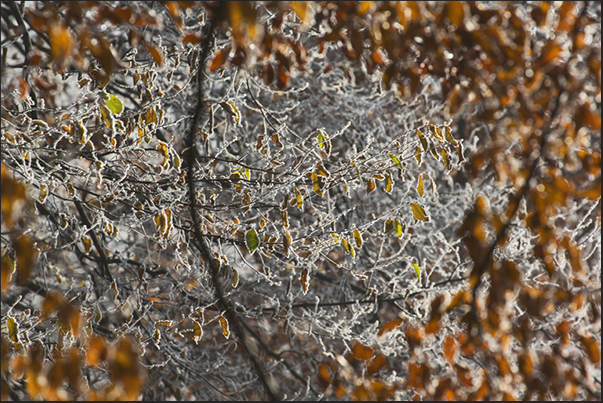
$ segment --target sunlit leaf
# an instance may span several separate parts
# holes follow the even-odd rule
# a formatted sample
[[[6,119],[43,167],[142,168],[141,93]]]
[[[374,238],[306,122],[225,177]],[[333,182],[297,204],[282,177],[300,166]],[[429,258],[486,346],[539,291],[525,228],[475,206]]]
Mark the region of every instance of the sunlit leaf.
[[[389,193],[391,193],[393,186],[394,183],[391,176],[391,174],[388,169],[386,172],[385,183],[385,191]]]
[[[246,239],[246,245],[249,251],[249,252],[253,254],[256,249],[258,248],[259,244],[259,238],[255,229],[250,229],[246,234],[245,241]]]
[[[118,97],[114,95],[109,93],[103,92],[102,95],[105,105],[112,113],[116,115],[120,115],[123,111],[124,107],[122,102]]]
[[[402,223],[397,219],[394,219],[393,225],[395,230],[395,232],[398,237],[402,237],[403,233]]]
[[[412,262],[412,265],[415,270],[416,273],[418,278],[418,281],[421,282],[421,270],[419,266],[416,263]]]
[[[429,221],[429,216],[428,218],[424,209],[420,204],[414,203],[410,203],[413,215],[416,220],[425,221]]]
[[[225,337],[225,338],[229,338],[230,332],[229,327],[229,323],[227,319],[223,316],[221,316],[219,320],[222,332]]]
[[[354,229],[353,233],[353,237],[359,249],[362,245],[362,241],[363,243],[362,237],[358,229]]]
[[[91,249],[92,245],[92,243],[89,237],[85,236],[81,238],[84,245],[84,249],[85,253],[89,253]]]
[[[344,247],[344,248],[349,255],[350,253],[352,257],[355,257],[355,251],[353,245],[349,243],[346,239],[342,239],[341,241]]]
[[[402,169],[402,166],[400,160],[394,154],[390,153],[389,152],[389,156],[396,165],[398,168]]]
[[[422,197],[424,194],[424,184],[422,175],[419,175],[419,177],[417,187],[416,189],[420,196]]]

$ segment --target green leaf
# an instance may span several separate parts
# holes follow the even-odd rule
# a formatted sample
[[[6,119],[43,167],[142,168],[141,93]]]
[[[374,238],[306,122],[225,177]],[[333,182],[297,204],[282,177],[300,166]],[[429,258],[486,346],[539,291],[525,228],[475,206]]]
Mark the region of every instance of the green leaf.
[[[392,160],[398,167],[398,168],[402,169],[402,166],[400,161],[394,154],[390,153],[389,152],[389,156]]]
[[[106,107],[114,114],[117,115],[121,114],[124,108],[123,105],[122,101],[116,96],[112,94],[107,93],[103,93],[103,98],[105,102]]]
[[[325,138],[326,134],[324,131],[320,130],[317,135],[317,140],[320,147],[320,148],[324,148],[325,146]]]
[[[253,254],[256,249],[258,248],[259,244],[259,239],[257,233],[254,229],[250,229],[246,234],[245,241],[246,239],[246,245],[249,251],[249,252]]]
[[[412,264],[416,272],[418,277],[418,281],[421,282],[421,270],[419,266],[415,263],[413,261]]]

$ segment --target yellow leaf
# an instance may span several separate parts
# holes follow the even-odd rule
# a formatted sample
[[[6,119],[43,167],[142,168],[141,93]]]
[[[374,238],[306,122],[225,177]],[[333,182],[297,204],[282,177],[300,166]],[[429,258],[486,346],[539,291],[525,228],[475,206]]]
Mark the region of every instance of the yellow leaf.
[[[48,185],[44,184],[41,184],[40,186],[39,197],[38,199],[40,203],[44,203],[48,195]]]
[[[202,328],[198,321],[194,320],[193,321],[193,340],[197,345],[200,340],[201,340],[203,333],[203,332]]]
[[[318,164],[317,162],[317,174],[325,177],[329,177],[330,175],[330,174],[323,165],[319,162]]]
[[[455,140],[452,135],[451,132],[451,130],[449,126],[445,126],[446,140],[450,142],[454,142]]]
[[[367,194],[371,193],[375,188],[375,183],[374,179],[369,179],[367,183],[367,188],[366,190]]]
[[[394,227],[394,221],[390,218],[386,220],[384,224],[384,232],[387,232],[393,229]]]
[[[353,233],[353,237],[359,249],[362,245],[362,237],[358,229],[354,229]]]
[[[422,197],[424,194],[424,184],[422,175],[419,176],[418,184],[416,189],[420,196]]]
[[[422,162],[422,152],[420,147],[418,146],[416,146],[415,153],[414,155],[417,161],[419,166],[421,166]]]
[[[394,226],[395,232],[398,237],[402,237],[403,233],[403,230],[401,222],[397,219],[395,219],[393,225],[394,223]]]
[[[391,176],[391,174],[388,169],[386,172],[385,182],[385,191],[389,193],[391,193],[393,186],[394,183]]]
[[[447,151],[443,149],[441,155],[442,155],[442,159],[447,170],[450,170],[451,168],[450,162],[449,160]]]
[[[289,226],[288,220],[287,213],[286,211],[282,211],[283,225],[286,228],[290,227]]]
[[[294,188],[295,195],[297,204],[297,207],[301,210],[303,210],[303,199],[301,194],[297,188]]]
[[[85,253],[89,253],[91,249],[92,244],[90,238],[86,236],[85,235],[82,239],[84,245],[84,249]]]
[[[6,323],[7,323],[9,338],[16,343],[20,343],[19,336],[19,325],[14,318],[10,317],[8,317]]]
[[[414,203],[410,203],[413,215],[416,220],[425,221],[429,221],[429,216],[428,218],[424,209],[420,204]]]
[[[416,263],[412,262],[412,264],[415,270],[418,277],[418,281],[421,282],[421,270],[419,266]]]
[[[313,189],[317,194],[322,195],[323,193],[322,187],[319,181],[319,177],[315,172],[311,173],[311,178],[313,182]]]
[[[424,134],[418,129],[417,130],[417,136],[418,136],[424,151],[427,151],[429,147],[428,144],[427,139],[426,139]]]
[[[229,338],[230,333],[228,320],[224,317],[222,315],[219,320],[220,321],[221,329],[223,333],[226,338]]]

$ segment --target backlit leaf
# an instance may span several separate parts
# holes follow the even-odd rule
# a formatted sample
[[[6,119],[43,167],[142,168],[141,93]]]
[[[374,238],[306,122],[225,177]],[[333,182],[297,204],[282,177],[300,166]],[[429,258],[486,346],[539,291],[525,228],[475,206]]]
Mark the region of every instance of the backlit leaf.
[[[415,270],[416,273],[418,278],[418,281],[421,282],[421,270],[419,266],[416,263],[412,262],[412,265]]]
[[[246,245],[249,251],[249,252],[253,254],[256,249],[258,248],[259,244],[259,238],[255,229],[250,229],[246,234],[245,241],[246,239]]]
[[[105,103],[105,105],[113,114],[118,115],[122,113],[124,108],[122,101],[116,96],[112,94],[108,93],[103,93],[102,96]]]
[[[403,234],[403,230],[401,222],[397,219],[395,219],[393,223],[394,225],[395,232],[398,237],[401,237]]]
[[[413,215],[416,220],[425,221],[429,221],[429,216],[428,218],[424,209],[420,204],[414,203],[410,203]]]
[[[398,168],[402,169],[402,166],[400,161],[394,154],[390,153],[389,152],[389,156],[396,165]]]

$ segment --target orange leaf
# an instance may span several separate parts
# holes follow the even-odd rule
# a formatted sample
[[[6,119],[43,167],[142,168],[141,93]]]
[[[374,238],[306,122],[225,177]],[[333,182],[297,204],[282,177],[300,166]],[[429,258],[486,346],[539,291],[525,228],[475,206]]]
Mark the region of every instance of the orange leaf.
[[[157,64],[161,67],[163,64],[163,56],[157,47],[147,44],[147,48],[151,56]]]
[[[216,71],[219,68],[224,65],[228,58],[230,53],[230,48],[229,46],[216,52],[214,57],[210,64],[209,70],[212,72]]]

